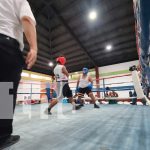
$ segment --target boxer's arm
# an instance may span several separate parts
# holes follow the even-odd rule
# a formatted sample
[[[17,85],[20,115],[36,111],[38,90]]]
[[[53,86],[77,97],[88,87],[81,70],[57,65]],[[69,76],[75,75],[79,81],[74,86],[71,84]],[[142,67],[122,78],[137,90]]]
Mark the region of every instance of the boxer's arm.
[[[65,66],[63,66],[62,70],[62,74],[63,72],[68,78],[69,76],[69,74]]]
[[[92,77],[89,76],[89,80],[88,78],[89,82],[91,82],[92,86],[93,85],[93,81]]]

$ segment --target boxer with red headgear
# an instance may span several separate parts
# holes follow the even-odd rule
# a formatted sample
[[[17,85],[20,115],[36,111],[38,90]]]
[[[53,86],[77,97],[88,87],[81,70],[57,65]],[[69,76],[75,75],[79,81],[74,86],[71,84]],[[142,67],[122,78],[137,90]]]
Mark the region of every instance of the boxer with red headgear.
[[[48,109],[48,114],[51,114],[51,109],[61,100],[65,97],[67,97],[69,99],[73,106],[73,110],[76,110],[81,108],[82,107],[78,105],[77,107],[74,101],[72,96],[72,92],[69,86],[68,81],[69,74],[65,66],[64,66],[66,63],[66,58],[64,57],[58,57],[56,60],[57,64],[55,68],[54,69],[54,73],[56,78],[57,90],[56,88],[57,95],[57,99],[52,101]]]
[[[58,57],[56,60],[56,62],[62,64],[60,65],[65,65],[66,61],[66,58],[64,57]]]

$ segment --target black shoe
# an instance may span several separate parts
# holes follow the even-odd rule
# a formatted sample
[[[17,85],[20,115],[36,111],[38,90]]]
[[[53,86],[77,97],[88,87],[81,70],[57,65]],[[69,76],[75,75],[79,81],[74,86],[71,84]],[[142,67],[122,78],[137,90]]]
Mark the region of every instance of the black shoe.
[[[50,113],[51,110],[52,109],[48,108],[48,115],[52,115],[51,111]]]
[[[146,105],[146,99],[144,98],[142,98],[142,101],[143,105]]]
[[[15,144],[20,140],[20,136],[18,135],[12,135],[10,136],[2,142],[1,140],[0,145],[0,150],[2,150]]]
[[[96,104],[94,104],[94,108],[101,108]]]
[[[137,105],[137,103],[129,103],[132,105]]]
[[[84,107],[84,104],[80,104],[79,106]]]
[[[79,110],[81,107],[82,106],[79,105],[75,106],[75,110]]]
[[[48,115],[52,115],[52,113],[50,112],[48,112]]]
[[[146,101],[144,101],[142,102],[145,107],[146,105]]]

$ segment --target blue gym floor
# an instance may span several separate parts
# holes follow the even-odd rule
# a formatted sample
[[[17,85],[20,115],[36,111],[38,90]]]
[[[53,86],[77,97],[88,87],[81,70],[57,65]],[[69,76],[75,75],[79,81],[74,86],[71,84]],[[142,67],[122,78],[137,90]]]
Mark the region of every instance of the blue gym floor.
[[[78,111],[74,114],[71,111],[72,106],[69,104],[64,104],[64,115],[68,118],[64,119],[58,119],[56,113],[56,107],[53,112],[53,115],[46,119],[47,116],[44,115],[45,119],[40,119],[40,108],[44,108],[45,104],[40,105],[32,105],[32,115],[30,120],[28,114],[23,114],[22,106],[17,106],[15,115],[14,128],[14,134],[18,134],[22,137],[19,143],[10,148],[12,150],[150,150],[150,106],[141,106],[119,105],[101,105],[101,109],[94,109],[92,105],[86,105],[82,109]]]

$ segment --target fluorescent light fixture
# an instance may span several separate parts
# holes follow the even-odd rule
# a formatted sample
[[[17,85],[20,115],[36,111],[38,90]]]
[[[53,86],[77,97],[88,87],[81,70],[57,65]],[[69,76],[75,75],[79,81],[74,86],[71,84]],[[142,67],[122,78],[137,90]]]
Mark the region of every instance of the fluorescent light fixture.
[[[32,73],[30,77],[36,79],[42,79],[42,76],[37,75],[33,74]]]
[[[89,14],[89,19],[94,20],[97,18],[97,12],[93,10],[93,12],[92,10]]]
[[[50,67],[54,66],[53,62],[50,62],[49,65]]]
[[[23,77],[29,77],[29,73],[22,72],[21,75]]]
[[[111,49],[112,51],[112,45],[107,45],[106,48],[106,50],[110,51]]]
[[[51,81],[51,79],[52,78],[43,76],[32,74],[29,76],[34,79],[46,80]]]
[[[43,77],[44,81],[45,80],[51,81],[51,78],[49,77]]]

